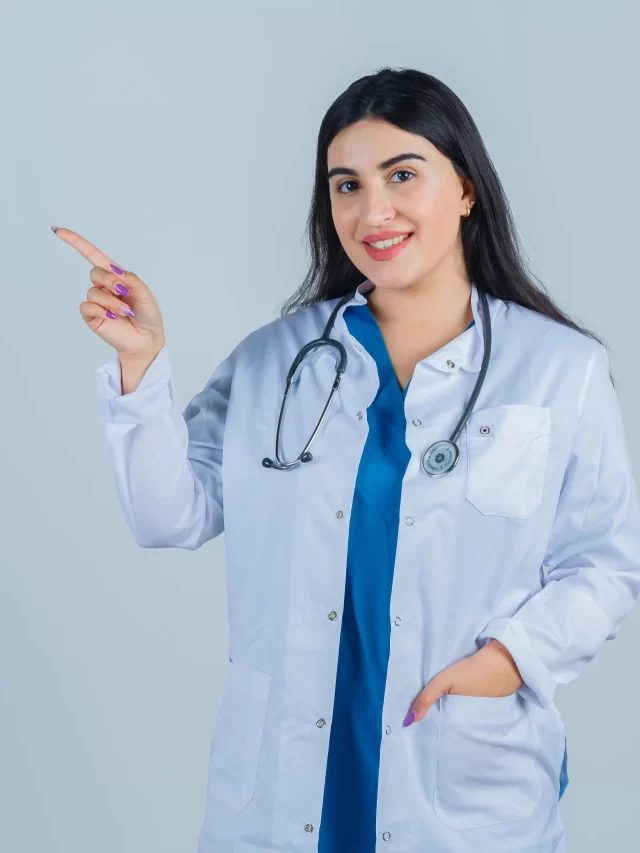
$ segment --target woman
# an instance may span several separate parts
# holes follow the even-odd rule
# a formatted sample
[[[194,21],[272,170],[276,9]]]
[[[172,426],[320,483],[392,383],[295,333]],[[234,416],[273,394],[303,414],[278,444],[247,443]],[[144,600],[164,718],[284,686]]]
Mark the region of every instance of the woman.
[[[573,680],[606,640],[614,637],[640,592],[640,507],[606,348],[595,335],[576,326],[534,283],[522,263],[507,201],[478,131],[464,105],[445,84],[420,71],[385,69],[355,82],[330,106],[320,128],[309,230],[312,260],[310,274],[276,319],[243,338],[182,413],[179,409],[159,307],[146,284],[72,231],[56,230],[94,265],[81,316],[117,352],[96,373],[101,410],[122,509],[140,546],[195,549],[225,530],[230,644],[223,696],[213,735],[206,812],[198,853],[311,850],[350,853],[388,849],[400,853],[549,853],[566,850],[558,802],[567,782],[565,728],[554,700],[555,686]]]

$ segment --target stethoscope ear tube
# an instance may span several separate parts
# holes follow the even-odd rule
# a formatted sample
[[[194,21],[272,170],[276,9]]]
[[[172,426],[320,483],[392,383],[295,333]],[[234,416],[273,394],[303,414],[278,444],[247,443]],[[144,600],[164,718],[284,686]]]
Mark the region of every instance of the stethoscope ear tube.
[[[337,371],[339,375],[343,374],[346,368],[347,362],[347,355],[346,350],[342,343],[332,338],[325,338],[323,332],[323,337],[312,341],[304,345],[295,358],[287,374],[287,389],[294,376],[297,369],[308,353],[319,347],[328,345],[333,347],[338,350]]]
[[[309,342],[302,347],[294,359],[287,375],[286,385],[277,426],[275,449],[275,460],[268,457],[262,459],[263,467],[279,470],[288,470],[298,464],[311,461],[314,457],[308,450],[324,420],[333,396],[339,385],[346,368],[348,360],[346,349],[340,341],[329,337],[337,315],[342,305],[351,300],[355,294],[355,290],[346,294],[335,306],[327,322],[320,338]],[[336,377],[327,401],[315,428],[303,450],[296,460],[288,463],[281,460],[279,454],[280,433],[284,410],[293,377],[300,363],[309,352],[319,347],[328,345],[333,346],[338,352],[339,357],[336,369]]]

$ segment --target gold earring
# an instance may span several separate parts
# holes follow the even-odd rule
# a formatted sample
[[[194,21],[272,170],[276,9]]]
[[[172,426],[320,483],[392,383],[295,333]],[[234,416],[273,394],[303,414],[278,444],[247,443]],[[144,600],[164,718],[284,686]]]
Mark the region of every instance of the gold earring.
[[[462,214],[466,217],[470,216],[471,208],[475,203],[475,201],[471,201],[470,204],[470,205],[465,214]]]

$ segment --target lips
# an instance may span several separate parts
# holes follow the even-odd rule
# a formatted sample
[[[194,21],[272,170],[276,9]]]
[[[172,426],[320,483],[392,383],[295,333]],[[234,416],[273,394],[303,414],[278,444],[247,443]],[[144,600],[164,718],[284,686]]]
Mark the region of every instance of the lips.
[[[374,247],[365,242],[363,243],[365,251],[373,260],[380,261],[386,261],[394,259],[410,245],[414,233],[412,232],[398,243],[381,249]]]
[[[363,242],[370,243],[377,242],[382,240],[391,239],[414,233],[409,231],[387,231],[379,233],[366,235],[363,239]]]

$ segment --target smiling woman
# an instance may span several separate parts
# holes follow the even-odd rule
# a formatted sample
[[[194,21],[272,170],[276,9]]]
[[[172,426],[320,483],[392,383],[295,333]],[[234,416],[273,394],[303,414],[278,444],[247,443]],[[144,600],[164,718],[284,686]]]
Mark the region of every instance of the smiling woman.
[[[461,216],[465,215],[474,202],[475,189],[471,181],[459,177],[450,160],[427,139],[408,132],[389,122],[370,117],[352,123],[334,136],[327,150],[328,167],[327,175],[333,224],[346,254],[357,267],[366,270],[377,287],[370,301],[382,313],[383,305],[390,312],[399,292],[404,302],[421,291],[424,300],[434,288],[436,277],[448,279],[449,303],[457,311],[461,300],[468,299],[468,283],[463,273],[462,249],[459,237]],[[386,241],[386,236],[398,236],[394,246],[371,247],[371,242]],[[384,152],[399,150],[394,156],[383,159]],[[340,180],[345,174],[352,176],[355,180]],[[401,257],[396,263],[387,263]]]
[[[347,558],[347,586],[318,851],[328,853],[350,843],[362,847],[367,828],[376,825],[382,711],[389,686],[389,655],[385,627],[395,570],[402,570],[396,544],[402,495],[412,447],[404,408],[413,375],[425,359],[454,343],[474,325],[471,294],[477,289],[602,343],[598,337],[565,315],[535,283],[524,265],[506,197],[470,114],[450,89],[438,79],[418,71],[385,69],[355,82],[331,105],[321,124],[317,148],[315,182],[308,232],[312,262],[304,283],[282,308],[283,315],[329,300],[333,304],[364,282],[374,284],[362,305],[348,305],[342,316],[349,332],[375,360],[381,385],[367,412],[369,430],[356,479]],[[538,741],[535,705],[511,701],[531,693],[508,646],[492,636],[481,650],[440,669],[413,702],[404,724],[415,718],[419,726],[434,703],[441,716],[435,815],[453,828],[472,828],[529,817],[539,802],[542,754],[552,752],[557,799],[561,798],[568,782],[566,740],[560,723],[553,743]],[[470,470],[466,498],[484,514],[528,518],[541,503],[549,447],[551,407],[509,405],[476,411],[470,425],[480,432],[467,436]],[[513,488],[492,477],[487,465],[507,465],[515,453],[520,476],[504,471]],[[442,715],[458,693],[463,708],[475,708],[467,720]],[[521,449],[507,436],[516,417],[520,417]],[[455,840],[440,837],[439,850],[457,851]],[[379,600],[375,608],[367,604],[373,576]],[[514,723],[498,725],[507,702]],[[542,419],[548,428],[539,438],[531,429]],[[461,786],[460,779],[475,774],[475,788]],[[451,781],[452,764],[459,764],[462,776]],[[536,831],[531,824],[523,831],[530,843]],[[515,848],[519,824],[514,822],[511,848]],[[379,672],[379,684],[363,673]],[[539,846],[553,846],[540,835]],[[492,730],[502,736],[488,742]],[[494,838],[490,849],[502,849]],[[483,766],[472,767],[478,755]],[[351,838],[348,827],[359,827]],[[511,803],[510,813],[500,803]]]
[[[328,299],[343,296],[368,279],[377,285],[369,303],[380,321],[406,324],[408,313],[422,318],[422,333],[447,325],[455,331],[468,301],[470,278],[488,293],[530,309],[607,346],[598,335],[577,323],[555,304],[526,267],[507,197],[472,116],[457,95],[442,81],[420,70],[384,68],[354,82],[331,104],[322,120],[317,140],[314,183],[307,233],[311,262],[302,284],[281,306],[282,316]],[[371,248],[371,242],[406,234],[412,235],[400,252]]]
[[[101,412],[121,505],[137,542],[143,547],[196,549],[224,531],[230,632],[228,665],[211,747],[205,818],[197,853],[249,850],[374,853],[385,840],[395,852],[566,851],[558,802],[567,781],[565,727],[554,698],[556,686],[570,683],[618,629],[640,594],[640,505],[605,345],[561,313],[523,268],[505,195],[470,114],[448,86],[421,71],[386,69],[354,82],[330,107],[320,125],[309,231],[312,258],[308,277],[277,318],[244,336],[181,413],[158,306],[145,282],[72,232],[57,231],[95,266],[83,317],[118,352],[96,372]],[[129,288],[134,317],[117,316],[119,279]],[[281,464],[281,447],[302,454]]]

